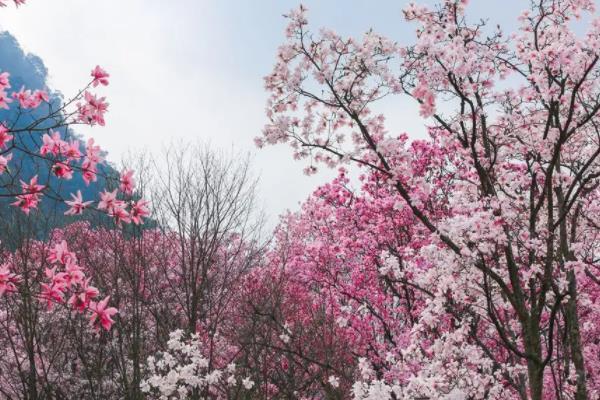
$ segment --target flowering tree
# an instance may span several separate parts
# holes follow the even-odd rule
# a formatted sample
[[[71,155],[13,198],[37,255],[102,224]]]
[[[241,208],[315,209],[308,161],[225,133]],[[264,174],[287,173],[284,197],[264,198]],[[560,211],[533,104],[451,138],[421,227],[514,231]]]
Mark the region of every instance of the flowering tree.
[[[16,107],[13,120],[0,122],[0,198],[9,200],[12,206],[19,208],[26,215],[38,208],[44,196],[65,204],[68,208],[64,215],[80,215],[95,202],[84,200],[80,191],[71,194],[71,199],[63,199],[59,188],[62,181],[69,181],[78,173],[87,186],[96,180],[101,173],[97,167],[102,161],[101,150],[90,138],[84,146],[68,129],[79,124],[104,126],[105,122],[104,115],[108,107],[104,97],[99,97],[91,92],[93,88],[109,85],[109,74],[97,65],[91,72],[92,79],[75,96],[63,102],[52,100],[44,88],[32,90],[23,87],[18,91],[11,91],[10,72],[0,72],[0,108]],[[148,215],[147,202],[133,199],[134,191],[133,171],[125,171],[120,177],[103,176],[118,188],[111,192],[104,191],[97,202],[96,210],[104,212],[114,219],[116,224],[127,223],[142,224],[142,218]],[[64,296],[58,293],[64,285],[56,285],[56,280],[61,281],[63,276],[49,271],[46,276],[51,282],[42,286],[42,296],[48,300],[49,308],[55,301],[64,302]],[[0,278],[0,295],[15,291],[22,277],[10,271],[10,263],[3,263]],[[74,263],[74,256],[53,261],[62,263],[67,272]],[[38,174],[29,173],[22,165],[28,163],[35,166]],[[100,319],[100,324],[107,329],[111,326],[107,320]],[[63,242],[60,252],[68,254],[67,245]],[[103,309],[107,306],[105,301],[93,305]],[[15,0],[16,5],[24,4],[24,0]],[[40,161],[46,169],[40,169]],[[89,302],[83,301],[86,308]]]
[[[342,37],[329,30],[310,33],[303,6],[289,14],[288,41],[280,48],[275,69],[265,80],[270,96],[267,114],[270,120],[257,144],[291,143],[297,157],[311,160],[306,172],[314,173],[319,163],[333,166],[352,163],[360,166],[390,194],[386,204],[411,221],[406,242],[393,246],[381,260],[384,274],[420,293],[406,312],[416,312],[410,325],[402,323],[408,343],[395,345],[405,372],[394,374],[395,367],[362,374],[389,397],[406,395],[438,397],[452,393],[456,386],[470,398],[506,398],[507,394],[525,399],[560,398],[584,399],[598,397],[598,364],[594,299],[598,293],[597,234],[596,214],[600,181],[598,116],[600,21],[593,19],[585,35],[576,35],[570,22],[594,10],[593,2],[585,0],[544,0],[532,3],[519,19],[519,31],[509,36],[483,22],[471,24],[465,15],[467,1],[445,1],[433,9],[412,4],[405,11],[405,18],[418,26],[416,44],[404,47],[370,31],[360,40]],[[386,131],[384,116],[372,111],[380,98],[402,94],[419,102],[421,115],[428,119],[430,141],[409,142],[406,135],[394,136]],[[369,395],[368,384],[356,393],[358,398]],[[375,207],[385,207],[376,198],[366,197]],[[391,312],[388,321],[395,325],[398,316]],[[407,306],[412,296],[399,294]],[[370,364],[382,364],[376,356]]]
[[[97,97],[88,90],[99,85],[108,85],[108,74],[98,66],[91,72],[92,80],[71,99],[58,106],[49,102],[48,94],[42,90],[31,91],[23,88],[9,96],[6,90],[10,89],[9,72],[2,72],[0,80],[0,106],[7,109],[14,98],[19,109],[14,121],[0,123],[0,180],[1,197],[15,200],[12,204],[27,214],[38,206],[43,196],[49,196],[68,205],[67,215],[78,215],[91,205],[93,201],[84,201],[80,192],[71,194],[71,199],[61,199],[58,189],[52,186],[50,176],[60,180],[71,180],[75,174],[80,174],[86,184],[96,181],[98,176],[98,165],[102,160],[100,148],[90,138],[85,146],[77,139],[65,139],[59,130],[65,131],[64,136],[70,136],[65,129],[73,125],[84,124],[93,126],[105,124],[104,116],[108,106],[104,97]],[[128,203],[117,199],[117,190],[102,193],[97,204],[97,209],[105,212],[116,220],[118,224],[122,222],[140,224],[141,218],[148,215],[146,204],[143,200]],[[16,153],[20,160],[27,158],[44,161],[48,166],[48,173],[44,180],[37,175],[28,178],[21,176],[21,168],[11,170],[10,163]],[[104,177],[115,182],[122,194],[130,197],[134,190],[133,172],[126,171],[119,177]],[[20,121],[27,114],[43,105],[45,114],[41,117],[36,118],[25,127],[20,127]]]
[[[189,171],[184,167],[189,163],[169,163],[171,173],[165,174],[141,161],[137,194],[157,197],[158,219],[144,226],[132,224],[125,229],[100,215],[91,222],[76,222],[52,231],[50,244],[36,240],[38,247],[50,247],[55,243],[79,249],[77,253],[78,265],[99,292],[110,294],[110,304],[120,311],[108,317],[115,321],[109,332],[102,328],[90,335],[89,326],[54,302],[51,313],[44,311],[46,303],[31,299],[36,312],[25,313],[11,305],[19,300],[15,294],[35,286],[44,272],[45,261],[39,263],[35,274],[26,275],[15,266],[6,271],[7,290],[15,293],[4,298],[8,312],[0,340],[12,341],[20,346],[6,346],[6,367],[11,368],[10,360],[23,358],[23,336],[13,337],[11,332],[19,329],[19,315],[28,316],[32,321],[30,333],[34,337],[45,336],[45,332],[55,332],[44,343],[52,352],[34,346],[32,352],[37,361],[37,392],[94,399],[111,398],[140,399],[151,395],[142,393],[144,381],[157,383],[162,373],[169,375],[171,363],[155,370],[145,363],[148,357],[161,358],[163,353],[171,351],[168,342],[171,331],[184,330],[183,340],[194,338],[195,350],[207,361],[206,374],[225,369],[241,353],[231,333],[236,331],[232,315],[237,308],[238,294],[236,289],[245,273],[260,258],[260,248],[251,222],[244,227],[243,222],[251,217],[253,184],[247,177],[247,163],[241,163],[236,173],[234,159],[222,159],[219,154],[206,150],[194,153],[194,160],[205,167]],[[33,392],[19,384],[20,376],[7,374],[0,388],[11,388],[11,397],[26,398]],[[251,384],[240,379],[236,385],[222,381],[230,398],[248,396]],[[193,398],[212,391],[206,386],[187,385],[181,381]],[[177,153],[180,149],[171,148],[170,160],[189,158],[190,153]],[[27,244],[34,242],[25,240],[17,252],[27,255],[31,253]],[[8,281],[17,277],[29,277],[28,284]],[[70,367],[62,371],[54,367],[62,361]],[[103,320],[95,316],[96,326],[100,327]],[[61,336],[60,346],[51,344]],[[151,177],[158,181],[151,184],[145,180]],[[156,388],[150,392],[160,395],[160,388]]]
[[[9,73],[3,72],[0,76],[0,106],[8,108],[15,98],[19,111],[14,121],[0,123],[0,197],[15,200],[11,204],[27,215],[39,205],[43,196],[49,196],[68,205],[67,215],[80,215],[93,201],[84,201],[80,191],[71,195],[71,201],[59,197],[57,189],[51,185],[50,175],[66,180],[72,179],[74,173],[80,173],[87,184],[96,180],[98,173],[97,166],[101,162],[100,149],[91,138],[85,147],[85,153],[80,152],[81,144],[78,140],[64,141],[58,130],[79,123],[104,125],[104,116],[107,106],[103,98],[98,98],[87,90],[93,87],[108,84],[108,74],[97,66],[91,73],[93,80],[73,98],[54,110],[45,91],[39,90],[32,92],[23,88],[9,97],[6,91],[10,88]],[[67,244],[63,242],[55,250],[56,256],[47,260],[52,263],[60,263],[66,272],[51,270],[45,274],[50,282],[41,286],[40,296],[48,301],[48,308],[55,302],[65,302],[64,291],[71,288],[70,282],[63,282],[63,273],[69,274],[72,268],[77,267],[75,257],[67,249]],[[148,215],[145,200],[129,201],[117,199],[117,190],[101,193],[96,210],[104,211],[119,224],[123,222],[141,224],[143,217]],[[37,175],[27,178],[21,175],[21,168],[11,169],[10,164],[14,154],[18,154],[21,165],[23,158],[40,159],[47,163],[49,172],[44,180]],[[3,262],[0,283],[0,293],[14,292],[22,277],[10,271],[11,262]],[[115,179],[120,191],[126,196],[132,197],[134,188],[132,174],[129,170]],[[18,127],[19,119],[31,110],[41,107],[43,103],[47,109],[47,115],[34,120],[24,128]],[[90,306],[89,300],[71,305],[77,308]],[[109,320],[99,319],[100,324],[106,329],[110,328]],[[92,306],[104,309],[108,299]],[[84,284],[83,278],[73,281],[77,284]],[[40,274],[33,279],[42,279]],[[35,138],[41,138],[40,144]],[[68,110],[73,105],[75,110]]]
[[[337,326],[336,316],[331,306],[331,288],[311,278],[307,264],[298,262],[301,255],[295,251],[305,251],[304,243],[287,225],[277,230],[278,244],[267,256],[264,265],[258,266],[245,277],[243,287],[239,294],[237,314],[232,323],[235,330],[228,335],[231,342],[236,343],[241,353],[237,360],[239,369],[251,376],[261,397],[270,398],[314,398],[341,399],[348,394],[349,383],[352,379],[354,354],[359,350],[346,334]]]
[[[68,341],[59,337],[67,335],[79,319],[76,314],[87,314],[89,324],[83,324],[89,336],[90,327],[97,332],[110,329],[117,310],[113,307],[108,306],[109,297],[102,298],[98,289],[91,284],[87,269],[80,263],[75,253],[69,250],[64,240],[54,240],[50,243],[32,240],[24,243],[22,247],[13,252],[2,251],[3,287],[5,293],[0,314],[0,339],[3,355],[0,367],[3,371],[0,393],[9,398],[18,397],[21,392],[32,398],[36,398],[42,393],[58,395],[62,389],[57,385],[56,374],[61,375],[60,364],[67,363],[72,355],[64,347]]]
[[[241,277],[260,257],[260,234],[261,220],[255,209],[255,182],[250,173],[248,160],[238,160],[237,156],[224,154],[201,145],[173,146],[165,153],[166,169],[159,168],[153,169],[156,179],[153,196],[156,218],[164,231],[176,236],[180,249],[174,262],[177,266],[167,273],[169,278],[165,283],[176,293],[183,287],[183,292],[177,300],[180,317],[186,321],[188,334],[203,330],[213,334],[231,306],[232,288],[238,283]]]
[[[70,216],[81,215],[87,208],[108,214],[117,225],[124,223],[143,224],[142,218],[148,215],[147,203],[136,195],[132,171],[126,171],[119,176],[108,176],[100,166],[103,162],[100,148],[90,138],[85,145],[71,132],[71,127],[82,124],[92,126],[105,124],[104,115],[108,107],[105,98],[91,92],[96,88],[108,85],[109,74],[97,65],[91,72],[91,80],[71,98],[63,101],[43,88],[13,90],[9,72],[0,71],[0,108],[11,111],[9,120],[0,121],[0,198],[2,202],[3,235],[11,239],[9,244],[0,246],[0,291],[3,351],[4,357],[1,392],[6,397],[38,398],[42,396],[64,396],[62,381],[55,377],[66,373],[56,366],[72,357],[63,346],[68,340],[58,340],[77,325],[76,314],[86,314],[90,323],[84,327],[100,336],[102,331],[110,330],[118,310],[109,304],[110,296],[100,297],[100,292],[91,280],[89,272],[80,262],[65,240],[52,237],[46,241],[35,239],[41,235],[36,222],[47,221],[51,211],[41,205],[45,198],[57,204],[63,203],[64,214]],[[84,199],[80,191],[70,194],[70,198],[63,198],[62,183],[78,177],[88,186],[100,177],[117,190],[101,192],[95,201]],[[22,214],[18,224],[4,224],[13,210]],[[23,0],[14,0],[17,6],[24,4]],[[52,226],[48,225],[46,232],[52,231]]]

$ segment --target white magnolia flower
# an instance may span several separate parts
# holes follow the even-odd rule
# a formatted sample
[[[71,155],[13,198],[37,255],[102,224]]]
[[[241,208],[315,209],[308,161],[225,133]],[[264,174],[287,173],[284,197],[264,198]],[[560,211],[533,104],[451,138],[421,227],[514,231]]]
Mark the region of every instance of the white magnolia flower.
[[[251,379],[247,377],[242,380],[242,385],[243,385],[245,389],[249,390],[253,388],[254,384],[254,383]]]
[[[331,375],[333,376],[329,376],[328,381],[330,385],[334,388],[338,388],[339,386],[339,379],[338,377]]]

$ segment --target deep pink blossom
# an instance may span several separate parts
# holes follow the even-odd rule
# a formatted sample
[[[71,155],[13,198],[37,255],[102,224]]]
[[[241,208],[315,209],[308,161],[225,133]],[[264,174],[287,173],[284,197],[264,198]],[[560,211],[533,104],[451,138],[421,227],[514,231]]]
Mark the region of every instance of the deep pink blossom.
[[[73,170],[69,164],[64,162],[58,162],[53,165],[52,170],[53,174],[57,177],[63,179],[68,180],[72,179],[73,175]]]
[[[99,330],[101,325],[101,327],[108,331],[111,327],[114,322],[112,318],[117,313],[117,309],[113,307],[107,307],[110,297],[108,296],[97,303],[92,301],[89,306],[92,312],[90,322],[93,327],[97,330]]]
[[[81,313],[83,313],[89,306],[91,301],[96,298],[99,294],[99,290],[94,287],[89,285],[89,279],[84,282],[82,287],[81,292],[73,294],[68,301],[68,304],[74,309]]]
[[[137,201],[132,205],[130,213],[131,222],[137,225],[143,224],[143,218],[147,217],[150,213],[147,207],[148,206],[148,202],[142,199]]]

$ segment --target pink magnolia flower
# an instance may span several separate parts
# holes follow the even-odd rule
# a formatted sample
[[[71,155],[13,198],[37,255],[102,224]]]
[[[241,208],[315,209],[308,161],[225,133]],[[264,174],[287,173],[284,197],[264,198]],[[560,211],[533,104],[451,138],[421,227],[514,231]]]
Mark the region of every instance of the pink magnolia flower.
[[[59,272],[54,274],[52,278],[52,284],[58,287],[62,292],[66,291],[68,284],[68,277],[67,273],[63,272]],[[56,268],[54,266],[53,270]]]
[[[74,294],[71,297],[68,301],[68,303],[71,307],[79,312],[83,312],[89,305],[91,300],[95,298],[99,295],[99,290],[94,287],[89,285],[90,278],[83,283],[83,289],[80,293]]]
[[[29,214],[30,210],[38,207],[39,201],[39,197],[36,195],[30,194],[21,195],[17,196],[17,200],[10,204],[21,209],[25,214]]]
[[[13,100],[9,98],[6,92],[2,89],[0,89],[0,108],[6,109],[10,109],[9,108],[8,104],[12,102]]]
[[[102,159],[100,152],[101,154],[101,148],[95,144],[94,138],[90,138],[87,143],[86,146],[86,156],[91,162],[98,163],[103,160]]]
[[[19,92],[14,92],[12,93],[12,97],[17,100],[22,108],[30,108],[31,106],[30,97],[31,99],[31,90],[26,90],[23,86]]]
[[[12,95],[13,98],[19,101],[20,106],[25,109],[36,108],[44,101],[49,102],[49,97],[46,91],[39,90],[35,90],[32,94],[31,90],[26,90],[23,86],[19,92],[13,92]]]
[[[12,158],[12,154],[8,154],[7,156],[1,156],[0,154],[0,174],[4,173],[8,168],[8,163]]]
[[[105,101],[105,97],[98,97],[86,91],[84,94],[85,104],[78,104],[79,110],[79,120],[83,122],[91,125],[98,124],[102,126],[105,126],[104,114],[107,110],[109,104]]]
[[[71,193],[72,200],[64,202],[70,207],[64,214],[67,215],[78,215],[82,213],[92,201],[88,201],[84,202],[82,198],[81,190],[78,190],[76,195]]]
[[[80,267],[74,260],[70,259],[67,263],[65,267],[65,277],[66,283],[69,288],[73,285],[82,285],[84,281],[85,275]]]
[[[4,148],[5,147],[7,142],[11,140],[14,137],[8,133],[10,132],[7,127],[0,123],[0,149]]]
[[[65,265],[71,260],[75,261],[76,257],[73,252],[69,251],[67,243],[64,239],[61,242],[56,244],[49,252],[47,259],[48,263],[54,264],[59,263]]]
[[[135,185],[133,175],[135,173],[131,170],[126,170],[128,171],[123,172],[120,177],[120,190],[124,193],[130,195],[133,193],[134,185]]]
[[[48,309],[52,309],[55,302],[61,304],[64,300],[64,289],[62,285],[56,284],[50,284],[41,283],[41,293],[40,295],[41,299],[45,300],[47,305]]]
[[[21,281],[20,277],[16,274],[10,272],[9,264],[2,264],[0,267],[0,297],[7,293],[12,293],[16,291],[16,285]]]
[[[108,78],[110,75],[104,70],[99,66],[98,65],[92,70],[91,75],[94,79],[93,79],[92,83],[94,87],[98,86],[100,84],[106,86],[109,84]]]
[[[34,99],[37,103],[38,105],[42,102],[49,102],[49,97],[47,92],[43,90],[35,90],[32,95]]]
[[[143,224],[143,218],[149,216],[149,211],[147,208],[148,202],[142,199],[134,203],[131,208],[130,214],[131,220],[134,224],[138,225]]]
[[[112,307],[107,307],[110,296],[108,296],[101,301],[97,303],[92,301],[89,305],[92,314],[90,322],[93,327],[97,330],[99,330],[101,325],[107,332],[111,327],[114,321],[111,317],[118,312],[116,308]]]
[[[18,199],[10,205],[12,205],[21,208],[21,210],[27,214],[29,213],[31,209],[36,208],[39,202],[41,193],[45,186],[37,184],[37,175],[31,179],[29,183],[21,182],[22,189],[24,193],[15,197]]]
[[[95,182],[97,179],[97,172],[96,163],[94,163],[88,159],[87,158],[83,161],[82,166],[82,177],[86,185],[90,185],[90,182]]]
[[[10,74],[7,72],[4,72],[0,73],[0,90],[4,90],[12,87],[10,85],[9,78]]]
[[[24,183],[26,182],[21,181],[21,185],[24,191],[31,194],[37,194],[41,192],[44,188],[45,186],[41,185],[37,183],[38,179],[38,178],[37,174],[35,176],[31,178],[29,183]]]
[[[123,222],[126,223],[130,223],[131,221],[129,213],[125,209],[125,203],[121,201],[116,201],[113,207],[109,211],[108,215],[114,218],[116,224],[119,225]]]
[[[40,149],[40,154],[43,155],[51,154],[55,156],[59,155],[66,146],[66,142],[64,142],[61,138],[60,132],[54,131],[50,131],[50,135],[44,134],[42,138],[43,143]]]
[[[62,162],[58,162],[52,167],[52,171],[56,177],[63,179],[69,180],[72,179],[73,175],[73,169],[66,163]]]
[[[98,209],[101,210],[111,211],[114,208],[117,201],[116,198],[117,194],[117,190],[115,189],[114,191],[110,192],[104,191],[104,192],[100,194],[101,199],[99,203],[98,204]]]
[[[80,159],[82,155],[80,149],[80,142],[76,140],[73,140],[64,146],[64,156],[68,158],[70,160],[75,160]]]

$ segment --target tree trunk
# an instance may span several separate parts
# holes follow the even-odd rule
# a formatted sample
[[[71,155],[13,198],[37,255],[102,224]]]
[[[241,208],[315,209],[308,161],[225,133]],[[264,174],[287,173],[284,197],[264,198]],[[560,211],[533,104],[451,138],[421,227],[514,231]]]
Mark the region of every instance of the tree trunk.
[[[571,350],[571,357],[576,371],[577,381],[577,387],[575,400],[588,400],[586,381],[586,376],[584,360],[582,351],[581,338],[577,309],[577,289],[575,277],[573,271],[568,271],[569,287],[569,299],[565,308],[565,315],[567,320],[569,345]]]
[[[543,371],[544,369],[541,362],[541,341],[540,337],[539,320],[533,315],[527,318],[523,331],[524,335],[524,347],[527,354],[534,357],[527,360],[527,364],[530,398],[532,400],[542,400],[543,396]]]

